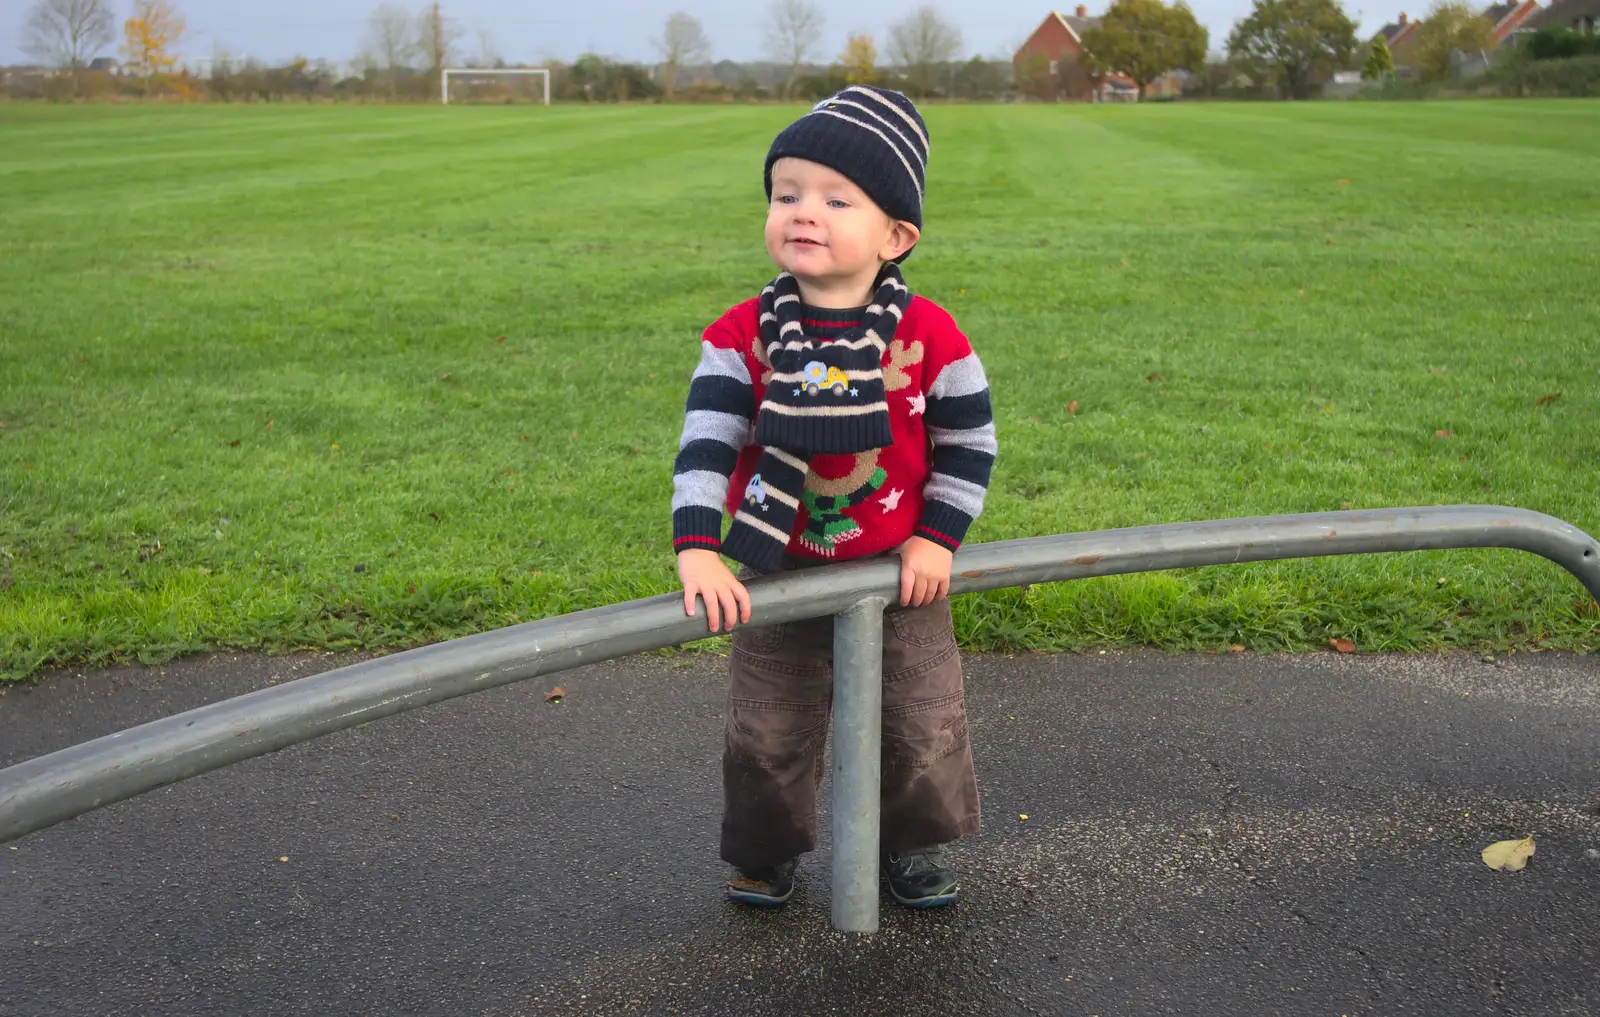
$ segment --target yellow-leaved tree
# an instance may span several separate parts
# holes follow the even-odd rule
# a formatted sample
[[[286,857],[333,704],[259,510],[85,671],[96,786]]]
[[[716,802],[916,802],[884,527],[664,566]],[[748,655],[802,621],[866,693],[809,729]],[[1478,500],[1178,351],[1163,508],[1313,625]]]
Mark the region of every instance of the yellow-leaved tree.
[[[122,54],[142,81],[144,89],[148,91],[152,79],[171,71],[179,59],[173,49],[182,37],[186,24],[184,17],[179,14],[168,0],[136,0],[132,16],[124,24],[124,40]]]
[[[1452,76],[1455,54],[1459,52],[1468,55],[1485,54],[1494,47],[1491,22],[1478,11],[1459,0],[1441,0],[1433,5],[1419,28],[1416,48],[1418,69],[1427,81],[1444,81]]]
[[[844,69],[846,81],[851,84],[870,84],[877,79],[877,50],[871,34],[854,34],[849,37],[845,47],[837,59]]]

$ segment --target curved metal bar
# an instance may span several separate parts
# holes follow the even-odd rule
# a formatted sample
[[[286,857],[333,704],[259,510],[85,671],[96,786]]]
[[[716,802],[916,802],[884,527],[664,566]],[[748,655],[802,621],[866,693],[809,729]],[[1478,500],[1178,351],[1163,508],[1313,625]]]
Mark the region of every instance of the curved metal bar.
[[[161,786],[355,725],[484,689],[707,636],[704,619],[684,616],[680,595],[670,594],[546,619],[382,657],[212,704],[83,743],[0,770],[0,843]],[[1449,506],[1266,517],[1161,525],[1023,539],[969,546],[956,554],[952,594],[1104,575],[1326,555],[1480,547],[1514,548],[1541,555],[1564,567],[1600,601],[1600,546],[1585,533],[1559,519],[1526,510],[1489,506]],[[898,562],[875,558],[764,578],[751,582],[752,624],[765,625],[832,614],[871,596],[894,602],[898,595]]]

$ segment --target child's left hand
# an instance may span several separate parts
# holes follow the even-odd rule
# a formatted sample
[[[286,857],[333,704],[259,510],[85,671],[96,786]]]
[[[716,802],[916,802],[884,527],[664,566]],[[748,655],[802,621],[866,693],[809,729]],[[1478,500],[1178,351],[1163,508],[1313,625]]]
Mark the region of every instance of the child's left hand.
[[[902,606],[923,606],[944,598],[948,595],[953,556],[949,550],[924,538],[913,536],[897,549],[901,558],[900,601]]]

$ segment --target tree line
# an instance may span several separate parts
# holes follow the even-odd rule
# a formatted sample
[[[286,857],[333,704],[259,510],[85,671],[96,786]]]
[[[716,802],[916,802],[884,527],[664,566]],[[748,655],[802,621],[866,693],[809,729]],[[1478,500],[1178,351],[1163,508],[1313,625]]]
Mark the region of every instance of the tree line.
[[[131,15],[119,25],[109,0],[35,0],[24,21],[23,48],[29,55],[60,72],[55,91],[73,95],[123,93],[201,98],[357,97],[424,99],[436,97],[440,70],[445,67],[505,68],[490,32],[480,30],[474,38],[435,1],[414,11],[388,1],[370,13],[356,60],[342,65],[300,58],[273,68],[220,50],[208,59],[179,58],[187,27],[173,0],[133,0]],[[671,14],[653,43],[660,61],[651,66],[588,53],[572,61],[541,61],[551,72],[552,94],[561,100],[596,101],[665,98],[803,98],[854,82],[881,82],[923,97],[943,95],[980,99],[1000,98],[1009,84],[1009,64],[999,60],[956,60],[963,44],[959,29],[930,4],[909,11],[887,29],[883,48],[871,34],[854,35],[831,61],[820,50],[825,20],[813,0],[768,0],[763,61],[710,63],[711,44],[701,22],[683,11]],[[525,81],[473,81],[469,75],[460,88],[510,98],[530,86]],[[120,63],[104,56],[114,47]]]
[[[1041,54],[1009,60],[961,59],[962,33],[937,7],[927,3],[905,13],[882,34],[854,33],[836,55],[821,52],[824,18],[814,0],[766,0],[763,61],[711,61],[712,45],[701,21],[681,10],[668,15],[652,42],[658,61],[651,66],[587,53],[570,62],[546,60],[553,98],[567,101],[718,100],[823,97],[851,83],[879,83],[922,98],[989,100],[1015,95],[1046,95],[1048,87],[1096,90],[1112,74],[1131,80],[1142,98],[1152,83],[1176,71],[1186,72],[1188,94],[1208,96],[1269,93],[1282,98],[1307,98],[1337,70],[1360,70],[1370,81],[1389,81],[1399,72],[1382,36],[1360,43],[1356,23],[1338,0],[1253,0],[1251,11],[1231,28],[1221,58],[1207,54],[1210,39],[1184,0],[1117,0],[1081,36],[1084,51],[1058,74]],[[35,0],[24,21],[24,50],[62,73],[53,90],[75,96],[113,92],[227,100],[303,97],[421,100],[437,98],[441,67],[505,68],[490,32],[470,33],[435,1],[414,10],[387,1],[371,11],[356,61],[342,66],[300,58],[273,68],[219,52],[199,69],[177,57],[187,26],[171,0],[132,0],[130,15],[119,25],[108,0]],[[1459,0],[1438,0],[1418,29],[1414,71],[1426,82],[1452,75],[1458,55],[1492,50],[1488,20]],[[1525,59],[1579,56],[1600,45],[1564,29],[1547,29],[1517,51]],[[543,90],[541,82],[468,76],[457,85],[467,98],[508,101]],[[98,58],[114,43],[121,63],[106,71]]]

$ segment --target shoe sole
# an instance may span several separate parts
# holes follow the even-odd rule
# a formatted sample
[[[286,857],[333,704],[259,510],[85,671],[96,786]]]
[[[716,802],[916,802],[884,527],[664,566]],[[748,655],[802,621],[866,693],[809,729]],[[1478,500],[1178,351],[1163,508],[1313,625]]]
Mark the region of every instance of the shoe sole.
[[[920,898],[906,898],[901,896],[890,886],[890,894],[897,904],[907,908],[920,910],[942,908],[957,902],[959,888],[955,885],[939,893]]]
[[[734,902],[757,907],[777,907],[787,904],[793,896],[793,889],[780,897],[772,895],[740,890],[729,887],[725,890],[727,899]]]

